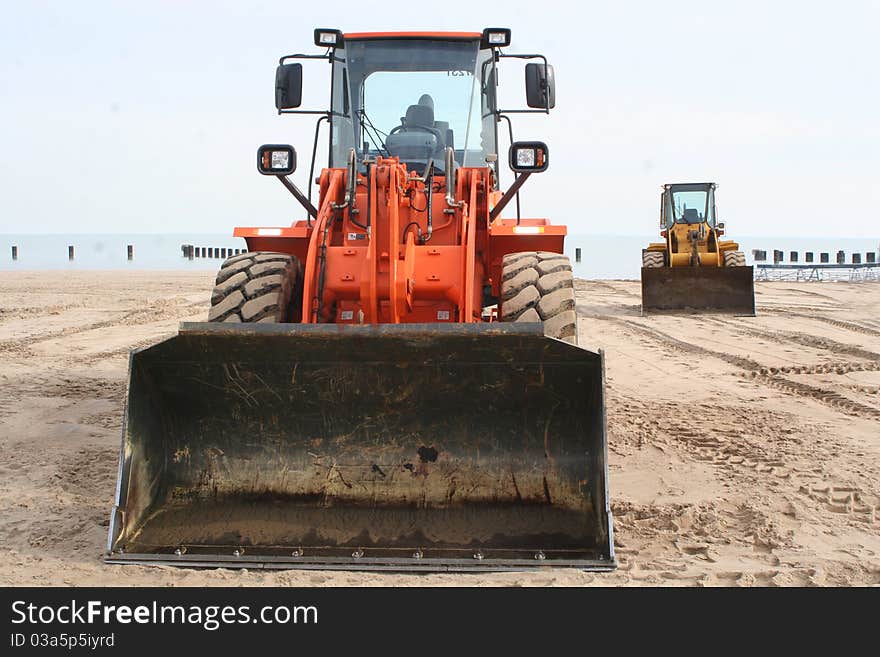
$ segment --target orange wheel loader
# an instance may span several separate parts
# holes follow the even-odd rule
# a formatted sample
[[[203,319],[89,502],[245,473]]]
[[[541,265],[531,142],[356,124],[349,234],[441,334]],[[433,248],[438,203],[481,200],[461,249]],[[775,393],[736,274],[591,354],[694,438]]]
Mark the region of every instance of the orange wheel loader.
[[[688,311],[755,315],[753,266],[746,266],[745,257],[736,241],[721,239],[725,231],[725,225],[717,220],[715,198],[716,183],[664,184],[661,199],[660,233],[665,242],[650,244],[642,253],[641,285],[643,314]]]
[[[249,250],[226,260],[217,274],[207,323],[183,323],[176,337],[132,353],[116,502],[112,514],[106,562],[199,566],[441,571],[564,566],[605,570],[616,566],[608,495],[603,354],[578,347],[572,269],[562,250],[566,228],[543,219],[499,216],[531,174],[547,170],[550,155],[544,142],[512,142],[507,163],[515,174],[502,192],[497,124],[514,112],[548,113],[555,104],[553,69],[543,56],[508,54],[509,29],[467,33],[347,33],[318,29],[314,41],[324,54],[284,56],[275,74],[278,113],[319,114],[315,145],[322,122],[329,123],[329,164],[314,181],[318,189],[316,204],[288,178],[296,166],[296,151],[289,145],[264,145],[257,151],[258,172],[278,178],[304,209],[307,217],[286,227],[235,228]],[[505,58],[525,59],[527,108],[505,111],[496,105],[496,70]],[[303,62],[316,59],[331,64],[330,110],[301,110]]]

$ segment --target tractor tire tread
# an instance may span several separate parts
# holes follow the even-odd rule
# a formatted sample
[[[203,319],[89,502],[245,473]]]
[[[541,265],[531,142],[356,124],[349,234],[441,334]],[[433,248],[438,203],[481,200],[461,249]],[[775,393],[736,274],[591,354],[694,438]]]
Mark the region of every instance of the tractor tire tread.
[[[244,259],[249,259],[253,257],[253,253],[246,251],[238,255],[232,256],[228,258],[224,261],[224,266],[226,266]]]
[[[248,277],[246,271],[239,271],[222,281],[217,282],[212,292],[211,303],[217,304],[234,290],[238,288],[242,284],[248,282]]]
[[[541,298],[540,292],[534,285],[530,285],[502,303],[501,317],[503,321],[516,321],[525,311],[533,308],[537,305]]]
[[[645,268],[662,268],[665,264],[664,252],[654,251],[644,251],[642,257],[642,266]]]
[[[538,261],[534,254],[529,254],[532,256],[508,261],[506,255],[502,262],[502,281],[506,281],[512,279],[524,270],[536,268]]]
[[[502,260],[502,271],[500,319],[505,322],[542,322],[544,334],[577,345],[577,320],[572,268],[568,258],[558,253],[540,252],[525,252],[506,255]]]
[[[226,260],[219,270],[211,297],[211,306],[208,316],[208,322],[282,323],[291,321],[300,300],[294,298],[297,285],[301,278],[301,267],[297,258],[288,254],[263,252],[249,252]]]
[[[508,301],[527,287],[538,284],[540,279],[537,271],[533,268],[528,268],[522,270],[515,276],[504,283],[502,294],[502,301]]]
[[[569,259],[563,256],[554,258],[550,258],[540,261],[537,266],[537,270],[542,276],[560,271],[571,271],[571,265]]]
[[[547,320],[559,314],[568,310],[574,310],[575,306],[575,302],[573,290],[566,288],[562,288],[542,296],[537,306],[537,309],[543,320]]]
[[[556,290],[564,288],[573,288],[573,278],[570,272],[566,270],[561,270],[556,272],[543,275],[538,278],[537,283],[538,290],[545,296]]]
[[[742,267],[746,266],[745,255],[742,251],[724,251],[724,267]]]

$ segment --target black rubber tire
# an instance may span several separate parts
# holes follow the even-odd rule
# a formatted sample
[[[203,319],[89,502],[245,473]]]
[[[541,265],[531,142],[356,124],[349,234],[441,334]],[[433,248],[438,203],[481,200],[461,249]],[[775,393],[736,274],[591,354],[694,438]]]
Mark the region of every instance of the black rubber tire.
[[[273,323],[300,322],[302,299],[302,275],[300,263],[296,257],[287,254],[268,252],[247,252],[227,259],[218,271],[211,299],[211,306],[208,317],[208,322]]]
[[[742,267],[746,266],[746,262],[744,253],[740,251],[726,251],[723,253],[724,265],[726,267]]]
[[[502,260],[501,298],[499,313],[502,322],[543,322],[545,335],[577,345],[577,320],[572,268],[568,257],[557,253],[543,252],[521,252],[506,255]]]
[[[645,250],[642,254],[642,267],[647,268],[661,268],[665,266],[665,256],[664,252],[656,251],[649,251]]]

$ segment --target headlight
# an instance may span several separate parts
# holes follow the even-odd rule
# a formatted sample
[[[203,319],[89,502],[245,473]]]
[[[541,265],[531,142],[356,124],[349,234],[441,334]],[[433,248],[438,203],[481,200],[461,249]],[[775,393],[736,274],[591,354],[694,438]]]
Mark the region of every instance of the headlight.
[[[294,172],[296,165],[296,153],[293,147],[289,145],[270,144],[261,146],[258,150],[258,171],[264,175],[288,175]]]
[[[531,168],[535,166],[536,156],[536,151],[532,148],[521,148],[516,150],[516,160],[519,167]]]
[[[271,157],[271,169],[284,169],[288,168],[290,160],[290,153],[286,151],[270,151]]]
[[[509,157],[509,164],[512,170],[521,173],[528,173],[541,172],[547,169],[549,162],[549,153],[547,145],[542,142],[516,142],[510,146]]]

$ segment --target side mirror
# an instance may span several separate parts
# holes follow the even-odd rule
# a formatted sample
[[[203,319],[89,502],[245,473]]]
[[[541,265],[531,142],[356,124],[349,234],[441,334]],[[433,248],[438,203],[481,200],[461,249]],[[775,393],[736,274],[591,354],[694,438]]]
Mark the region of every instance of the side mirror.
[[[275,104],[277,109],[288,109],[300,107],[302,100],[302,64],[298,63],[291,64],[283,64],[277,67],[276,71],[275,92]]]
[[[264,175],[288,175],[294,172],[296,168],[296,153],[293,147],[289,145],[274,145],[270,144],[260,146],[258,150],[258,171]]]
[[[722,222],[718,222],[717,224],[716,222],[716,228],[719,230],[724,230],[725,226],[726,225]]]
[[[551,109],[555,107],[555,82],[554,71],[552,65],[546,65],[546,77],[545,73],[545,65],[541,63],[530,63],[525,65],[525,73],[527,105],[532,108]]]
[[[549,153],[547,145],[542,142],[515,142],[510,146],[509,153],[509,164],[511,169],[518,173],[532,173],[543,172],[548,168],[549,162]]]

